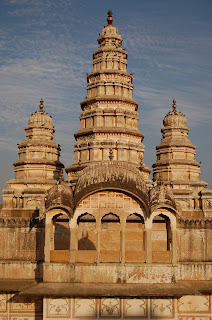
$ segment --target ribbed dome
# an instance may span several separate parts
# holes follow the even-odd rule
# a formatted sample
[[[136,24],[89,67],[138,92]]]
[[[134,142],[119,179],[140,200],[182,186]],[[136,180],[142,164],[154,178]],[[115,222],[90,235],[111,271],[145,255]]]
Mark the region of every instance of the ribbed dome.
[[[43,109],[43,99],[41,99],[39,107],[39,108],[40,109],[30,116],[28,123],[28,126],[24,129],[27,130],[34,128],[51,129],[54,131],[52,117],[47,114]]]
[[[108,19],[107,17],[108,25],[105,27],[104,27],[102,31],[102,35],[99,34],[98,42],[102,48],[102,46],[111,46],[120,47],[122,43],[122,38],[120,34],[119,35],[118,30],[117,28],[113,26],[112,21],[113,23],[112,12],[110,9],[108,12]]]
[[[25,127],[25,131],[27,132],[26,137],[31,140],[40,140],[42,137],[42,142],[45,139],[50,141],[53,140],[53,134],[55,131],[53,125],[52,117],[47,114],[43,109],[43,99],[41,99],[39,107],[39,108],[40,109],[30,116],[27,127]]]
[[[28,123],[29,126],[34,126],[32,127],[39,126],[52,127],[52,123],[53,123],[51,116],[48,115],[45,111],[40,109],[30,116]]]
[[[71,214],[73,211],[73,194],[72,190],[69,186],[59,183],[51,188],[48,192],[48,194],[46,202],[46,207],[49,211],[50,208],[58,207],[62,207],[61,206],[65,207],[70,210],[69,211]]]
[[[173,110],[168,112],[164,118],[163,123],[165,128],[166,127],[171,127],[175,128],[180,127],[186,127],[187,121],[185,115],[184,115],[180,112],[176,110],[176,102],[177,101],[173,100],[173,106],[172,104]]]

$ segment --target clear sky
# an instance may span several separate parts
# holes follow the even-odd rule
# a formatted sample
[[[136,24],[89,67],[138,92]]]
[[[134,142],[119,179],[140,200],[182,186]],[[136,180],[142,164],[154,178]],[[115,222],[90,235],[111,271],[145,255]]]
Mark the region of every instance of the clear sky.
[[[0,64],[0,188],[6,187],[6,181],[14,177],[14,173],[12,163],[17,160],[17,146],[25,137],[24,129],[30,115],[38,109],[40,98],[44,98],[44,108],[53,118],[56,131],[54,140],[61,145],[61,160],[66,167],[73,163],[74,133],[79,130],[80,103],[86,96],[86,73],[92,72],[92,52],[98,48],[96,39],[106,23],[108,9],[113,11],[114,24],[123,38],[123,46],[128,52],[128,72],[134,73],[134,99],[139,102],[139,128],[145,135],[145,150],[144,161],[150,168],[156,160],[155,146],[160,143],[162,122],[165,115],[171,108],[173,98],[177,100],[178,109],[186,115],[192,143],[197,146],[195,159],[202,162],[201,171],[201,178],[209,183],[212,188],[212,111],[211,107],[212,95],[212,0],[106,0],[0,0],[0,47],[1,51]]]

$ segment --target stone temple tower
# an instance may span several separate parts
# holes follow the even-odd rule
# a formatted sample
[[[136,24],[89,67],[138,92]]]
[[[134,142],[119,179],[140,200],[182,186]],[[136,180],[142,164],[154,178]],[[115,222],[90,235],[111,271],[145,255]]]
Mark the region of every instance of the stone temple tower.
[[[64,166],[59,160],[60,148],[53,139],[54,128],[52,124],[52,118],[44,111],[43,100],[41,99],[39,107],[39,110],[32,114],[25,129],[26,133],[26,139],[21,142],[18,146],[19,152],[18,151],[19,159],[14,163],[15,171],[15,179],[11,179],[8,183],[8,187],[3,192],[3,208],[2,212],[6,215],[11,216],[27,216],[32,217],[43,202],[45,198],[45,192],[55,184],[56,184],[59,179],[61,171]]]
[[[93,72],[87,76],[87,96],[85,100],[81,102],[81,107],[83,111],[80,116],[81,128],[75,135],[77,141],[75,145],[75,163],[67,168],[66,170],[71,180],[76,179],[76,172],[82,169],[92,163],[108,161],[120,161],[131,164],[136,167],[141,169],[147,179],[151,170],[143,164],[144,145],[142,143],[144,136],[138,129],[138,103],[132,98],[133,84],[133,75],[127,72],[127,57],[128,53],[121,47],[122,43],[122,38],[117,29],[113,24],[112,11],[108,11],[107,25],[99,36],[98,41],[99,47],[93,54]]]
[[[157,160],[153,166],[154,180],[149,179],[150,170],[143,162],[144,146],[142,142],[144,136],[138,129],[138,104],[132,97],[132,75],[127,72],[127,52],[121,48],[122,38],[113,24],[112,12],[109,11],[106,25],[98,39],[99,47],[93,54],[93,72],[87,76],[87,98],[81,102],[82,112],[80,117],[81,129],[75,134],[76,142],[74,149],[76,162],[67,168],[68,178],[63,180],[61,170],[63,166],[59,160],[60,149],[53,139],[54,130],[51,117],[44,112],[42,99],[38,111],[32,115],[26,128],[26,138],[19,146],[19,159],[14,163],[16,178],[9,181],[3,195],[3,208],[0,212],[0,319],[20,320],[25,319],[32,320],[123,319],[212,320],[212,190],[207,189],[207,183],[200,180],[200,164],[195,159],[195,147],[188,138],[188,130],[185,116],[177,110],[175,99],[173,103],[173,109],[164,118],[161,143],[157,147]]]
[[[211,194],[207,188],[207,183],[200,180],[200,163],[195,160],[196,148],[191,142],[188,137],[189,128],[186,127],[187,122],[186,117],[181,112],[177,110],[176,101],[173,99],[172,111],[169,111],[164,118],[163,122],[164,126],[161,130],[162,134],[162,139],[160,144],[156,147],[157,153],[157,161],[154,163],[153,168],[154,181],[156,181],[160,184],[164,184],[170,189],[171,189],[176,198],[184,210],[191,210],[196,209],[201,216],[201,210],[207,198],[211,196]]]

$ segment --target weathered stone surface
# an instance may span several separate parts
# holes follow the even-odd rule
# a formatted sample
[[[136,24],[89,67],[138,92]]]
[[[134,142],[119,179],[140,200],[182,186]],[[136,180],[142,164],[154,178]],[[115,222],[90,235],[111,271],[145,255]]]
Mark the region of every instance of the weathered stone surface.
[[[103,188],[108,189],[115,189],[122,190],[128,192],[138,198],[146,208],[148,204],[148,193],[146,183],[143,176],[139,170],[128,164],[122,162],[118,163],[117,162],[107,162],[91,165],[83,170],[80,174],[76,187],[74,196],[75,207],[79,202],[85,195],[102,189]]]
[[[75,135],[76,143],[74,147],[75,163],[67,168],[68,179],[64,182],[61,170],[63,166],[59,160],[60,147],[53,140],[54,130],[51,117],[43,111],[43,104],[42,100],[38,111],[32,115],[26,128],[26,138],[19,146],[19,159],[14,163],[16,177],[8,182],[8,186],[3,192],[3,209],[0,205],[0,302],[0,316],[1,320],[82,319],[89,318],[150,319],[211,320],[212,312],[212,191],[207,188],[207,183],[200,180],[200,164],[195,159],[195,147],[189,140],[185,116],[176,110],[176,104],[173,100],[173,110],[165,116],[162,141],[157,148],[157,160],[154,165],[154,181],[149,179],[150,170],[143,162],[144,149],[143,140],[144,136],[138,129],[138,103],[132,98],[133,76],[127,72],[127,51],[121,48],[122,39],[112,22],[112,14],[109,10],[108,23],[98,38],[99,48],[93,53],[93,72],[87,76],[87,98],[81,102],[82,112],[80,116],[81,128]],[[45,304],[42,310],[42,296]]]

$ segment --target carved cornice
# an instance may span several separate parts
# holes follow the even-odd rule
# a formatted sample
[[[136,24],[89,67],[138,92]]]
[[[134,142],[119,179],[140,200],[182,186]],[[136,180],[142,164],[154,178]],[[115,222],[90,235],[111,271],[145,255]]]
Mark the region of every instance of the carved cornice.
[[[126,102],[133,105],[134,106],[136,111],[137,111],[138,106],[138,102],[130,98],[124,98],[126,97],[111,95],[113,96],[102,95],[97,97],[87,98],[80,103],[82,109],[89,104],[93,104],[93,103],[105,101],[103,102],[108,103],[112,101],[113,103]]]
[[[177,225],[179,228],[194,229],[201,229],[212,228],[212,219],[183,219],[181,218],[177,220]]]
[[[94,133],[118,133],[116,134],[121,133],[128,134],[134,136],[143,138],[144,136],[145,135],[138,130],[122,127],[108,127],[104,126],[106,127],[88,128],[79,130],[78,132],[74,134],[74,136],[77,140],[77,138],[85,135],[90,135]]]
[[[1,217],[0,220],[0,227],[3,228],[23,228],[21,227],[29,228],[31,225],[31,218],[21,217],[22,218],[18,217]]]

